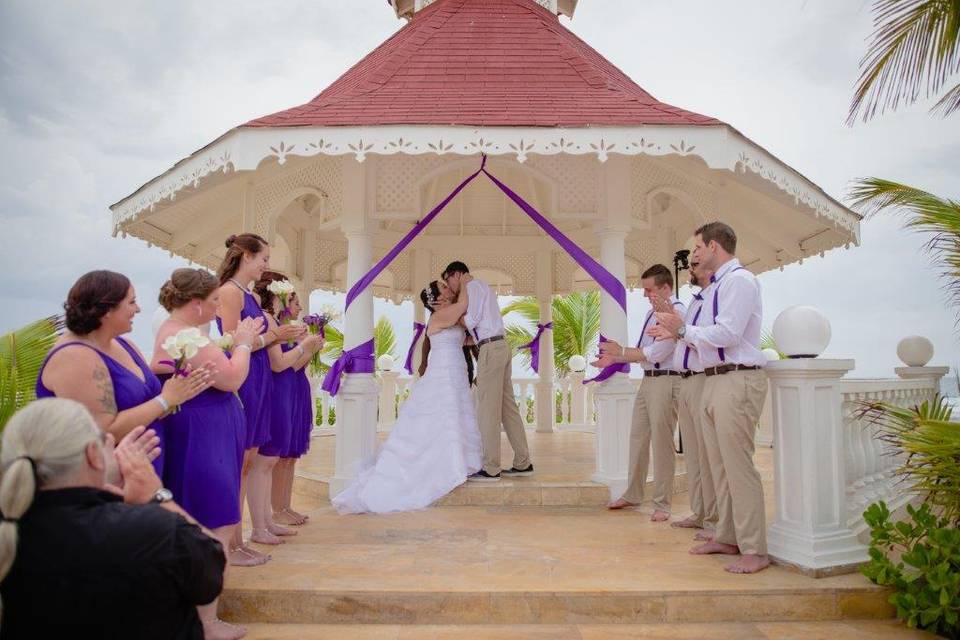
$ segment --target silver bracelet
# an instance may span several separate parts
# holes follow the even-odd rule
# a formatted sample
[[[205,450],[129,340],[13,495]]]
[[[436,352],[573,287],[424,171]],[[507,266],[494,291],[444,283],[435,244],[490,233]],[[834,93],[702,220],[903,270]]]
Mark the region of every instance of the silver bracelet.
[[[236,345],[235,349],[245,349],[251,352],[252,352],[252,349],[251,345],[247,344],[239,344],[237,345]]]
[[[262,333],[258,337],[260,341],[260,349],[265,348],[266,344]]]
[[[158,395],[153,398],[162,408],[164,413],[168,412],[170,408],[169,403],[161,396],[163,395]]]

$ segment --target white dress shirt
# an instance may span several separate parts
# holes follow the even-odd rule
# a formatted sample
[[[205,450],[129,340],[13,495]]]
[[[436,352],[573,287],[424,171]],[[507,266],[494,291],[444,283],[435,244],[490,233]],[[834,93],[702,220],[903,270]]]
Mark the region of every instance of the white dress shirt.
[[[478,342],[491,337],[505,334],[505,329],[496,296],[488,284],[478,279],[474,279],[467,283],[468,306],[464,321],[466,327],[474,335]]]
[[[670,368],[673,363],[673,354],[675,350],[676,340],[672,338],[658,340],[646,333],[647,329],[658,324],[652,308],[645,318],[637,348],[641,349],[645,360],[642,364],[645,371],[650,371],[662,368]],[[684,305],[675,296],[671,296],[669,301],[681,315],[685,314],[686,310]]]
[[[763,366],[766,361],[759,347],[762,317],[762,305],[761,286],[756,276],[741,266],[735,258],[722,265],[711,279],[711,286],[703,292],[703,310],[697,327],[687,324],[683,341],[697,351],[702,367],[707,368],[728,364],[739,364],[747,366]]]
[[[697,350],[682,340],[677,340],[674,354],[673,369],[680,372],[688,371],[699,372],[704,371]],[[705,312],[703,305],[703,298],[706,288],[699,293],[694,294],[684,318],[685,324],[689,326],[700,326]]]

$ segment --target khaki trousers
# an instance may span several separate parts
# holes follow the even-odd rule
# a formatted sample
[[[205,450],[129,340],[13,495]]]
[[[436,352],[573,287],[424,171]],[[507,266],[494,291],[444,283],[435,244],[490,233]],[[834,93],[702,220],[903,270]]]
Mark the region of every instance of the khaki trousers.
[[[630,437],[628,476],[628,486],[622,498],[634,504],[642,504],[645,484],[647,478],[652,447],[653,457],[654,485],[653,505],[654,509],[669,512],[672,499],[675,465],[674,432],[677,422],[677,405],[679,389],[679,376],[648,376],[643,379],[635,399]]]
[[[514,451],[513,467],[524,470],[531,465],[528,445],[523,424],[515,398],[512,383],[511,363],[512,355],[510,345],[504,340],[484,344],[479,351],[477,378],[477,413],[483,451],[483,469],[489,474],[494,475],[501,472],[501,424]]]
[[[707,377],[704,383],[701,406],[704,440],[717,497],[718,518],[715,541],[739,546],[741,554],[767,554],[766,525],[763,488],[760,475],[754,464],[755,436],[767,389],[767,376],[762,370],[738,371]]]
[[[690,505],[695,523],[702,527],[715,528],[717,520],[717,502],[706,449],[702,427],[701,407],[702,393],[706,375],[700,374],[681,379],[679,384],[678,421],[682,439]]]

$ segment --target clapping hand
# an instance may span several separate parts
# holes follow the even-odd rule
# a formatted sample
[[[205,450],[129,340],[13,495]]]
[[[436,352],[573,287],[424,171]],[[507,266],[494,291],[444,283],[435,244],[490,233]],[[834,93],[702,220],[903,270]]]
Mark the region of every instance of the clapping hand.
[[[598,369],[603,369],[620,363],[618,361],[614,356],[610,354],[601,354],[598,359],[590,363],[594,367]]]
[[[175,375],[171,376],[164,384],[161,391],[161,395],[170,407],[175,407],[182,404],[195,397],[211,386],[213,382],[213,377],[216,371],[215,366],[210,361],[196,368],[190,367],[187,376]]]
[[[234,333],[234,341],[237,346],[241,345],[252,346],[255,336],[259,335],[262,329],[264,321],[262,317],[257,318],[247,318],[240,321]]]
[[[652,335],[659,339],[668,339],[676,337],[679,330],[684,324],[683,318],[677,313],[673,311],[669,313],[656,313],[657,324],[647,330],[648,335]]]
[[[307,326],[300,324],[283,324],[274,329],[279,341],[298,340],[307,330]]]
[[[113,450],[113,454],[119,473],[119,478],[117,484],[106,484],[105,489],[123,497],[125,502],[131,504],[144,504],[150,501],[162,485],[151,463],[160,454],[159,439],[153,430],[138,426],[125,436]]]

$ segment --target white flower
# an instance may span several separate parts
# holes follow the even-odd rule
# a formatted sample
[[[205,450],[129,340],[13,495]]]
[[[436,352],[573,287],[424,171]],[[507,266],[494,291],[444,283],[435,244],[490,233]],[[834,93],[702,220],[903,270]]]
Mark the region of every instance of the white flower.
[[[199,328],[191,327],[178,332],[175,337],[175,345],[180,348],[182,355],[189,359],[193,358],[197,355],[199,348],[206,346],[210,344],[210,339],[201,332]]]
[[[178,360],[183,355],[182,350],[177,343],[177,338],[174,334],[168,337],[167,337],[162,346],[163,350],[168,354],[168,356],[174,360]]]
[[[268,285],[267,290],[272,293],[279,296],[287,296],[295,292],[295,287],[288,280],[283,280],[281,281],[276,281],[272,282]]]
[[[291,319],[287,324],[295,326],[301,326],[304,324],[302,320],[296,319]]]
[[[217,346],[221,349],[225,351],[231,350],[234,346],[234,339],[232,334],[228,333],[219,338],[217,341]]]

